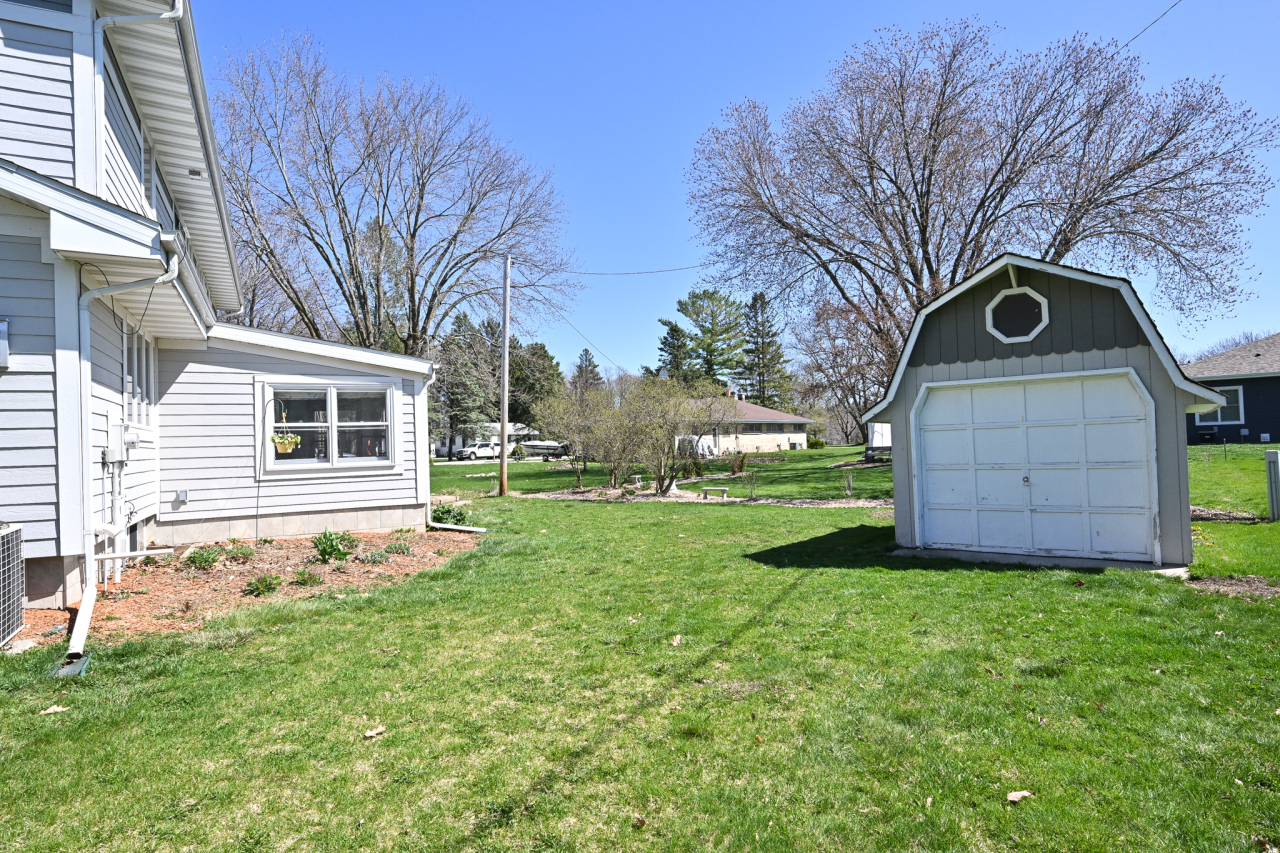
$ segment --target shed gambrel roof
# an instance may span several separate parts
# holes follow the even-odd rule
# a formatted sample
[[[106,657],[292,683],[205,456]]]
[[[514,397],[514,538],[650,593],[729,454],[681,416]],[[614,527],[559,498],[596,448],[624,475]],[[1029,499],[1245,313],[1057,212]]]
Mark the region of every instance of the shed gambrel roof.
[[[893,401],[913,351],[919,339],[922,326],[928,316],[963,293],[1004,271],[1021,268],[1037,270],[1114,289],[1121,294],[1174,385],[1192,394],[1201,401],[1188,407],[1188,411],[1209,412],[1224,404],[1225,400],[1219,393],[1190,379],[1182,371],[1128,279],[1096,273],[1065,265],[1051,263],[1006,252],[924,307],[917,315],[897,364],[889,387],[883,399],[864,414],[864,421],[872,422],[882,415]]]
[[[1280,375],[1280,333],[1270,336],[1182,366],[1183,371],[1189,376],[1198,379],[1223,379],[1273,375]]]

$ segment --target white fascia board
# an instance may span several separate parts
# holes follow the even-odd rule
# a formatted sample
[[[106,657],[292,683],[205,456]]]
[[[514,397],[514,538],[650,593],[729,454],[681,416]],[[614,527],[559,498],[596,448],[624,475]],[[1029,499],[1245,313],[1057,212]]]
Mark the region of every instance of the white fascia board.
[[[1276,371],[1268,372],[1209,375],[1190,377],[1193,381],[1200,383],[1209,382],[1214,382],[1230,380],[1241,380],[1280,377],[1280,372]]]
[[[135,233],[127,235],[100,225],[87,222],[56,209],[49,211],[50,221],[50,249],[58,254],[71,259],[83,258],[88,256],[106,258],[124,258],[155,261],[162,272],[167,256],[160,245],[160,233],[158,229],[150,235],[141,234],[131,228],[124,229]],[[149,237],[151,241],[145,242],[139,239]]]
[[[24,204],[52,214],[55,211],[82,223],[140,244],[153,246],[156,251],[160,251],[160,227],[158,223],[105,201],[42,176],[0,158],[0,193]]]
[[[880,422],[875,419],[884,412],[893,401],[926,316],[1006,267],[1022,267],[1075,279],[1119,290],[1122,294],[1164,368],[1176,386],[1216,406],[1224,405],[1225,400],[1222,396],[1187,378],[1182,372],[1129,281],[1122,278],[1102,275],[1009,253],[1005,253],[920,311],[916,317],[894,373],[890,386],[884,398],[863,415],[864,422]]]
[[[289,352],[293,358],[301,357],[305,360],[332,360],[372,368],[380,368],[419,377],[429,375],[433,369],[433,364],[427,360],[377,351],[224,323],[218,323],[208,331],[208,339],[213,341]]]

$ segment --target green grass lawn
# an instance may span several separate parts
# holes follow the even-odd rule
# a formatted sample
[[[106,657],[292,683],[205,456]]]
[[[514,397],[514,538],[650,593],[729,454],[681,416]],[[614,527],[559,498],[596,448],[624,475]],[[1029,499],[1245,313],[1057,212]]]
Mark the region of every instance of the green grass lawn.
[[[756,494],[761,497],[834,499],[846,497],[846,475],[853,475],[852,498],[885,499],[892,497],[892,472],[889,466],[864,469],[828,469],[829,464],[860,459],[862,448],[841,447],[818,450],[788,451],[748,456],[747,470],[755,473],[757,481]],[[433,493],[478,496],[489,492],[495,479],[482,476],[497,472],[499,465],[495,462],[490,464],[465,464],[433,463],[431,471]],[[573,470],[557,470],[559,463],[539,462],[509,464],[509,486],[513,490],[525,493],[549,492],[574,487],[576,483]],[[583,478],[584,486],[595,487],[607,486],[607,473],[597,463],[589,463]],[[707,462],[706,473],[728,473],[733,460],[728,457]],[[748,487],[736,480],[727,484],[733,497],[748,497]],[[759,458],[782,461],[758,462]],[[718,487],[720,482],[706,483]],[[696,483],[687,488],[697,489]]]
[[[1243,510],[1265,518],[1268,512],[1265,475],[1264,451],[1268,448],[1264,445],[1189,446],[1188,457],[1192,504],[1214,509]]]
[[[71,682],[46,678],[60,648],[0,658],[0,850],[407,851],[822,850],[1257,851],[1256,838],[1280,839],[1280,618],[1268,603],[1199,595],[1173,580],[1137,571],[1076,572],[890,558],[892,528],[866,510],[686,504],[610,504],[507,499],[480,502],[477,519],[496,530],[477,549],[395,588],[243,610],[202,632],[98,648],[88,676]],[[1036,795],[1012,807],[1005,794],[1019,789]],[[71,710],[39,717],[53,703]]]

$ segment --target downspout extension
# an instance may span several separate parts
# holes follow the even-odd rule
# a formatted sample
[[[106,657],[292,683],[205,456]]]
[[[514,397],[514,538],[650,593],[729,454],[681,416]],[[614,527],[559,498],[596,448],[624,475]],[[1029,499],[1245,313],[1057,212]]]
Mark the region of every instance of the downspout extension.
[[[92,478],[91,347],[90,304],[94,300],[138,289],[165,285],[177,280],[179,269],[179,257],[175,238],[162,236],[162,243],[168,243],[172,249],[165,272],[157,277],[91,290],[81,295],[78,302],[80,379],[81,474],[82,478],[81,503],[84,559],[82,600],[68,648],[67,661],[73,661],[82,657],[96,596],[97,572],[94,562],[95,542],[99,526],[94,524],[92,508]],[[118,519],[112,519],[111,529],[119,529]]]
[[[431,518],[432,511],[430,477],[428,473],[427,500],[425,510],[426,515],[425,524],[426,528],[461,532],[480,533],[488,532],[485,528],[470,527],[435,523]],[[424,386],[424,390],[434,384],[437,378],[434,363]],[[431,446],[428,434],[426,457],[427,464],[430,465]]]
[[[185,15],[184,0],[175,0],[171,12],[142,15],[101,17],[94,22],[93,35],[94,40],[95,94],[95,179],[94,194],[103,197],[104,170],[103,157],[105,128],[105,88],[103,80],[105,60],[104,33],[105,29],[117,26],[125,26],[155,22],[172,22],[176,24]]]

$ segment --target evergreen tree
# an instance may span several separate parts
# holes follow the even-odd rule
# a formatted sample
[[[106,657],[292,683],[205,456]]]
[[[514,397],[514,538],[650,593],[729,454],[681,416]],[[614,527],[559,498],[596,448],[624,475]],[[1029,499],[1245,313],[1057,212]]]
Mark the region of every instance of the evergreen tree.
[[[511,396],[509,415],[512,421],[537,428],[535,409],[541,402],[553,396],[565,384],[560,365],[543,343],[535,342],[527,345],[519,344],[513,337],[511,353]]]
[[[669,378],[685,381],[691,381],[701,376],[702,372],[695,359],[693,337],[676,322],[665,319],[658,320],[667,329],[659,343],[659,368],[665,368]]]
[[[603,388],[605,384],[604,379],[589,349],[585,348],[580,355],[568,383],[571,390],[579,397],[584,396],[587,392]]]
[[[734,376],[751,402],[779,410],[789,405],[793,379],[787,369],[788,360],[785,356],[780,333],[765,293],[756,292],[747,306],[744,315],[745,344],[740,364]]]
[[[474,439],[481,425],[488,421],[496,391],[489,348],[483,345],[480,332],[465,312],[455,317],[450,331],[442,343],[439,354],[442,368],[440,399],[444,410],[444,424],[447,429],[450,457],[452,457],[454,436],[461,436],[465,444]]]
[[[687,298],[678,301],[677,306],[680,313],[688,318],[693,328],[691,335],[692,365],[704,377],[723,385],[737,371],[744,343],[742,333],[743,305],[728,296],[716,290],[691,291]]]

